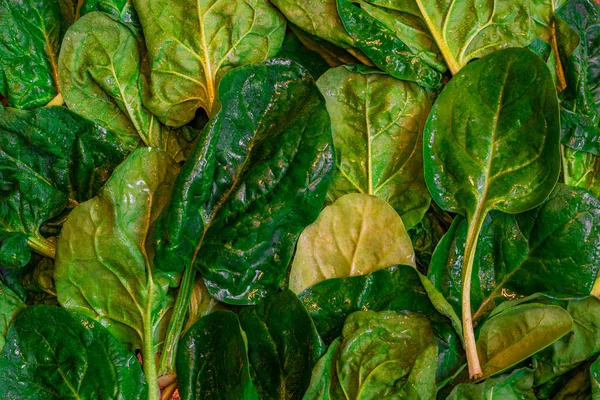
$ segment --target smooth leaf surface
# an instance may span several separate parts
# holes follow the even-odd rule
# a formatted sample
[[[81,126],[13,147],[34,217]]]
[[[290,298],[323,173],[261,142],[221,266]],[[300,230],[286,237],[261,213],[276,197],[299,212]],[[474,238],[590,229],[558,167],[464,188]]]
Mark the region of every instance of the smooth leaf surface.
[[[114,172],[97,197],[79,205],[72,211],[64,225],[59,241],[54,276],[59,302],[63,307],[83,313],[101,322],[120,341],[142,351],[144,372],[149,382],[153,383],[152,391],[156,390],[156,372],[154,362],[155,347],[161,340],[161,322],[171,307],[171,299],[167,292],[169,285],[173,285],[172,278],[159,272],[153,264],[154,246],[153,235],[155,222],[170,197],[173,183],[179,167],[167,153],[153,148],[140,148],[130,155]]]
[[[304,227],[314,221],[324,202],[333,167],[330,121],[322,98],[307,71],[291,61],[274,60],[261,65],[239,68],[225,76],[220,85],[221,109],[201,134],[195,150],[177,178],[171,204],[158,230],[157,267],[180,271],[189,266],[198,267],[209,291],[216,299],[233,304],[255,304],[268,294],[277,291],[284,276],[298,236]]]
[[[55,246],[44,238],[40,231],[43,223],[59,215],[67,208],[92,197],[107,179],[112,171],[125,157],[126,153],[111,132],[82,118],[62,107],[51,107],[28,111],[0,107],[0,265],[7,267],[22,267],[29,261],[31,254],[30,247],[48,256],[53,256]]]
[[[335,394],[339,392],[339,385],[336,378],[336,361],[339,353],[340,343],[342,338],[338,336],[331,344],[324,355],[320,358],[312,371],[310,384],[302,400],[333,400],[336,398]]]
[[[138,16],[136,10],[134,9],[132,0],[83,0],[83,4],[81,5],[80,14],[83,15],[95,11],[100,11],[109,15],[114,19],[121,22],[131,29],[136,34],[141,33],[141,28]]]
[[[7,286],[0,282],[0,352],[4,346],[7,333],[11,323],[20,310],[25,307],[25,303]]]
[[[427,281],[412,266],[398,265],[361,276],[329,279],[312,286],[301,293],[300,297],[312,318],[320,335],[326,343],[330,343],[333,339],[341,334],[345,318],[353,312],[364,310],[379,311],[409,311],[423,314],[430,318],[438,346],[438,361],[437,382],[442,383],[453,376],[464,364],[464,355],[459,337],[453,328],[453,324],[460,326],[455,315],[448,317],[446,311],[450,306],[442,299],[435,300],[437,296],[424,285]]]
[[[338,13],[344,27],[353,39],[356,47],[372,60],[374,64],[395,78],[415,82],[424,87],[435,88],[441,84],[441,73],[430,66],[411,50],[393,30],[389,28],[368,12],[367,3],[360,0],[336,0]]]
[[[403,219],[404,226],[409,229],[421,220],[430,202],[430,196],[425,184],[423,172],[423,150],[422,135],[424,124],[431,107],[428,94],[416,84],[398,80],[374,70],[356,66],[342,66],[328,71],[318,80],[317,85],[325,97],[332,124],[332,130],[336,159],[336,170],[328,192],[328,201],[332,202],[348,193],[364,193],[380,197],[391,205]]]
[[[75,112],[117,133],[120,141],[129,150],[134,149],[140,140],[146,145],[159,148],[168,152],[178,161],[183,160],[181,139],[177,133],[161,124],[158,120],[142,103],[142,94],[141,87],[143,78],[141,74],[142,55],[138,38],[129,28],[102,12],[90,12],[77,21],[68,31],[64,39],[59,59],[59,77],[66,104]]]
[[[510,374],[500,376],[487,379],[482,383],[465,383],[457,385],[446,400],[490,400],[494,399],[511,400],[537,400],[533,387],[534,380],[533,377],[533,371],[529,369],[524,368],[516,370]]]
[[[302,399],[305,392],[310,382],[312,369],[321,356],[325,353],[326,348],[318,334],[309,314],[295,294],[287,289],[268,297],[256,307],[242,309],[238,314],[241,327],[247,336],[248,344],[248,356],[251,368],[251,376],[260,398],[269,399]]]
[[[58,56],[62,39],[68,27],[74,22],[76,15],[76,3],[62,0],[44,0],[40,1],[26,0],[1,0],[0,5],[0,60],[0,94],[7,99],[9,106],[24,109],[30,109],[44,105],[51,101],[59,92],[58,73]]]
[[[198,320],[188,331],[181,340],[182,344],[178,349],[177,360],[177,369],[180,394],[184,400],[199,399],[246,399],[251,400],[259,398],[256,390],[250,377],[247,341],[236,314],[229,311],[216,311]]]
[[[474,321],[479,321],[486,316],[499,304],[508,299],[531,295],[537,292],[544,292],[556,295],[588,295],[597,276],[600,263],[600,255],[597,250],[600,245],[600,202],[587,191],[559,184],[545,202],[537,208],[521,214],[511,215],[492,211],[484,221],[478,241],[473,266],[473,277],[471,303]],[[443,293],[460,316],[461,310],[462,266],[467,227],[467,221],[459,215],[434,252],[428,276],[438,290]]]
[[[492,0],[484,2],[479,2],[475,0],[453,0],[449,1],[435,0],[415,0],[430,31],[451,72],[455,74],[472,59],[481,58],[497,50],[509,47],[519,47],[526,46],[534,40],[535,25],[529,14],[529,1],[514,1]]]
[[[481,328],[477,342],[478,355],[482,365],[483,376],[488,377],[502,372],[549,346],[572,330],[573,326],[573,320],[567,311],[557,306],[533,303],[531,304],[518,305],[500,313],[486,321]]]
[[[0,397],[7,400],[72,398],[83,399],[141,399],[147,397],[148,387],[139,363],[134,354],[124,348],[100,323],[76,313],[71,313],[62,308],[38,305],[24,309],[18,314],[9,331],[7,342],[0,359],[0,367],[6,380],[0,387]]]
[[[414,265],[414,253],[410,239],[399,216],[385,201],[373,196],[357,193],[351,193],[340,198],[321,212],[317,220],[303,231],[298,240],[289,278],[289,286],[292,291],[299,293],[311,286],[327,279],[362,275],[397,264]]]
[[[212,117],[218,109],[217,87],[225,72],[240,66],[259,63],[277,55],[285,34],[285,20],[267,0],[168,0],[132,0],[143,28],[150,65],[149,95],[144,98],[144,104],[167,126],[179,127],[191,121],[200,106]]]

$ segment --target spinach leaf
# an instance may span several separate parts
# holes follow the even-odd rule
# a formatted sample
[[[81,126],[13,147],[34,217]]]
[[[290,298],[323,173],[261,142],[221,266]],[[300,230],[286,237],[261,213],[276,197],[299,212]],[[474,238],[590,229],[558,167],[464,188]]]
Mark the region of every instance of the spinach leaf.
[[[357,64],[361,62],[347,51],[323,39],[305,32],[288,21],[288,28],[290,28],[306,48],[317,53],[326,61],[329,66],[333,67],[348,64]],[[368,60],[362,58],[362,62],[366,65],[374,65]]]
[[[101,324],[77,313],[71,313],[64,309],[56,307],[40,305],[26,308],[18,314],[9,331],[6,345],[0,359],[0,368],[6,381],[0,386],[0,397],[7,400],[18,399],[54,399],[58,398],[99,399],[140,399],[148,397],[148,386],[145,380],[139,363],[134,354],[128,351],[111,336]]]
[[[318,53],[307,48],[292,30],[287,30],[282,45],[277,55],[277,58],[289,59],[298,63],[308,70],[315,80],[330,68],[327,63]]]
[[[468,224],[463,264],[462,307],[463,325],[470,375],[477,376],[481,373],[474,346],[471,311],[471,276],[478,236],[487,213],[492,210],[513,213],[523,212],[539,205],[550,193],[557,182],[560,169],[559,137],[560,127],[556,90],[548,69],[542,60],[530,50],[515,48],[497,51],[466,66],[446,86],[435,103],[425,126],[424,168],[426,182],[434,200],[442,209],[466,216]]]
[[[485,378],[502,372],[549,346],[571,331],[573,327],[573,320],[567,311],[558,306],[533,303],[514,306],[488,319],[480,329],[477,341],[477,350],[482,367],[483,377]]]
[[[380,312],[368,311],[359,311],[348,316],[344,325],[341,342],[333,342],[334,349],[327,352],[322,363],[315,368],[306,398],[355,399],[371,399],[376,397],[391,398],[434,398],[437,349],[433,336],[433,332],[427,318],[417,313],[385,311]],[[327,368],[334,363],[336,368]],[[319,393],[324,397],[315,397]]]
[[[333,152],[329,118],[324,101],[308,72],[292,61],[274,60],[260,65],[240,67],[229,73],[222,79],[220,86],[221,109],[201,133],[194,151],[178,176],[170,205],[158,225],[156,266],[164,270],[185,271],[167,336],[166,348],[162,355],[161,371],[170,369],[187,308],[196,268],[200,271],[209,292],[216,299],[232,304],[257,304],[262,298],[277,291],[286,274],[296,241],[303,228],[314,221],[323,205],[333,170]]]
[[[0,282],[0,351],[3,349],[7,333],[10,325],[12,321],[19,312],[25,305],[18,295],[14,293],[11,289]]]
[[[123,146],[130,150],[136,147],[140,139],[147,145],[165,150],[178,161],[183,160],[182,139],[178,133],[165,127],[142,105],[141,80],[141,56],[138,40],[131,30],[102,12],[90,12],[77,21],[68,31],[65,37],[59,59],[59,76],[65,101],[71,110],[91,120],[116,132]]]
[[[516,215],[511,215],[496,211],[489,213],[482,225],[473,262],[473,277],[471,303],[474,321],[481,321],[500,303],[511,298],[532,295],[537,292],[544,292],[556,295],[584,295],[590,292],[600,266],[600,255],[597,250],[600,245],[600,201],[585,190],[558,184],[547,200],[535,209]],[[467,221],[459,215],[436,249],[432,261],[428,277],[460,316],[461,302],[462,256],[465,248]]]
[[[534,22],[530,17],[529,6],[529,1],[518,0],[514,1],[493,0],[485,2],[479,2],[475,0],[453,0],[449,1],[431,0],[415,0],[432,35],[451,72],[455,74],[471,60],[483,57],[497,50],[509,47],[519,47],[526,46],[534,40]]]
[[[236,315],[229,311],[216,311],[198,320],[183,337],[177,355],[177,368],[180,394],[184,400],[193,399],[246,399],[251,400],[259,398],[250,376],[249,365],[247,353],[247,340]]]
[[[327,279],[363,275],[396,264],[405,264],[414,265],[414,253],[410,239],[398,214],[384,201],[376,197],[358,193],[351,193],[340,198],[321,212],[317,220],[303,231],[299,238],[289,277],[289,286],[292,291],[299,293],[311,286]]]
[[[326,348],[318,334],[309,314],[295,294],[287,289],[279,293],[270,296],[257,306],[243,309],[238,314],[241,327],[247,336],[248,344],[248,356],[251,368],[251,376],[260,398],[267,399],[302,399],[311,379],[311,371],[318,360],[325,352]]]
[[[76,17],[75,3],[61,0],[43,0],[39,1],[27,0],[1,0],[0,5],[0,72],[0,94],[7,99],[9,106],[24,109],[30,109],[47,104],[59,94],[58,72],[57,61],[61,42],[66,30],[74,21]]]
[[[62,107],[50,107],[27,111],[0,107],[0,265],[7,267],[23,267],[31,258],[31,249],[54,258],[55,244],[40,233],[43,223],[61,214],[66,208],[92,197],[108,178],[114,167],[122,161],[126,153],[110,132],[82,118]]]
[[[378,67],[396,78],[415,82],[424,87],[435,88],[441,85],[441,76],[440,72],[431,67],[409,48],[395,32],[369,13],[368,3],[361,0],[336,0],[338,13],[345,29],[353,39],[356,47],[366,54]]]
[[[597,400],[600,396],[600,357],[591,364],[589,372],[590,374],[591,389],[592,395],[594,400]]]
[[[460,324],[452,311],[446,312],[449,306],[443,299],[436,299],[435,291],[428,287],[426,278],[421,275],[412,266],[398,265],[361,276],[329,279],[310,287],[304,291],[299,296],[311,316],[320,335],[326,343],[330,343],[333,339],[341,334],[346,317],[356,311],[366,310],[379,311],[406,311],[422,313],[430,318],[438,346],[438,363],[437,378],[438,384],[442,385],[459,371],[465,361],[459,337],[453,328],[456,323],[460,329]]]
[[[133,33],[137,35],[141,34],[141,27],[137,13],[133,6],[132,0],[83,0],[83,4],[81,6],[80,14],[83,15],[96,11],[100,11],[106,13],[114,19],[122,23],[132,30]]]
[[[150,64],[149,95],[144,98],[144,103],[159,120],[168,126],[181,127],[192,120],[198,108],[202,108],[212,117],[218,109],[217,89],[220,80],[227,71],[239,66],[261,62],[277,54],[285,35],[285,20],[267,0],[245,0],[241,1],[219,0],[169,0],[133,0],[143,29]]]
[[[339,384],[336,378],[336,362],[339,354],[340,344],[342,338],[338,336],[331,344],[324,355],[319,359],[312,372],[310,384],[302,400],[334,400],[340,391]]]
[[[423,169],[422,136],[424,124],[431,107],[428,94],[417,85],[398,80],[374,70],[359,66],[342,66],[328,71],[316,83],[326,99],[327,107],[332,120],[332,128],[337,168],[328,192],[328,200],[332,202],[348,193],[364,193],[377,196],[388,202],[402,218],[406,229],[410,229],[422,218],[430,203],[430,196],[424,181]]]
[[[562,147],[563,168],[563,179],[565,183],[569,185],[586,189],[593,193],[596,197],[600,197],[600,157],[587,152],[573,150],[564,146]]]
[[[134,349],[142,349],[144,372],[149,382],[155,385],[157,374],[154,359],[155,347],[159,342],[159,325],[170,309],[171,303],[167,290],[173,280],[170,276],[160,273],[153,263],[154,247],[153,236],[155,221],[167,202],[171,192],[172,185],[179,168],[167,153],[151,148],[140,148],[135,151],[114,172],[97,197],[79,205],[72,211],[64,225],[59,241],[55,269],[55,281],[59,302],[63,307],[81,312],[99,321],[124,344],[132,344]],[[156,399],[158,387],[151,387],[149,398]]]
[[[450,227],[453,219],[450,215],[439,209],[435,203],[433,203],[420,222],[407,232],[411,238],[418,266],[422,267],[421,272],[426,273],[430,265],[434,251],[438,244]]]
[[[496,398],[506,400],[533,400],[537,399],[533,387],[533,371],[527,368],[523,368],[514,371],[510,374],[503,375],[487,379],[481,383],[463,383],[456,386],[450,395],[446,400],[483,400]]]

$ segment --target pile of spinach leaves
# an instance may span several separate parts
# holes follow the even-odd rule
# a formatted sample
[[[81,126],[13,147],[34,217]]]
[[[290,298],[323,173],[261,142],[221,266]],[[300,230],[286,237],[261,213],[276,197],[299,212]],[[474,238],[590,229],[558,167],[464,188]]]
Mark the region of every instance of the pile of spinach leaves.
[[[137,0],[0,0],[0,376],[0,399],[185,399],[600,399],[600,163],[600,4],[592,0]]]

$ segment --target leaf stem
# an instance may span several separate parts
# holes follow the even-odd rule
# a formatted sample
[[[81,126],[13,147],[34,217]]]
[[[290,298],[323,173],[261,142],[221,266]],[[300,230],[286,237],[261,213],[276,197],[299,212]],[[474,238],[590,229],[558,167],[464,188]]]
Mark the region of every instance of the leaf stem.
[[[148,400],[158,400],[160,399],[158,383],[158,377],[154,353],[153,332],[151,320],[151,316],[147,315],[144,322],[142,361],[144,374],[148,383]]]
[[[188,310],[196,275],[196,272],[192,265],[189,265],[184,272],[179,289],[176,301],[167,331],[159,365],[160,376],[174,371],[174,362],[180,337],[182,332],[185,319]]]
[[[478,209],[468,227],[462,272],[462,312],[463,330],[465,345],[465,350],[467,357],[469,376],[476,379],[482,377],[482,372],[477,352],[473,323],[471,305],[471,281],[473,270],[473,265],[477,242],[485,214]]]
[[[44,256],[49,258],[54,259],[56,254],[56,245],[51,241],[42,237],[36,236],[30,236],[27,241],[28,246],[33,250],[38,253]]]

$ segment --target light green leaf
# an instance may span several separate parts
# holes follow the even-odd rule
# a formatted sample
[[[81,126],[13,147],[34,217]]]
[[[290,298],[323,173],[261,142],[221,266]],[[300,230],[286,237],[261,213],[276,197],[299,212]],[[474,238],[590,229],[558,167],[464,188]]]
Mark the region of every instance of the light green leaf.
[[[290,274],[289,285],[292,291],[299,293],[308,287],[330,278],[335,278],[362,275],[397,264],[415,265],[412,244],[400,217],[385,201],[373,196],[356,193],[352,193],[342,197],[322,211],[317,220],[303,231],[299,238]]]

